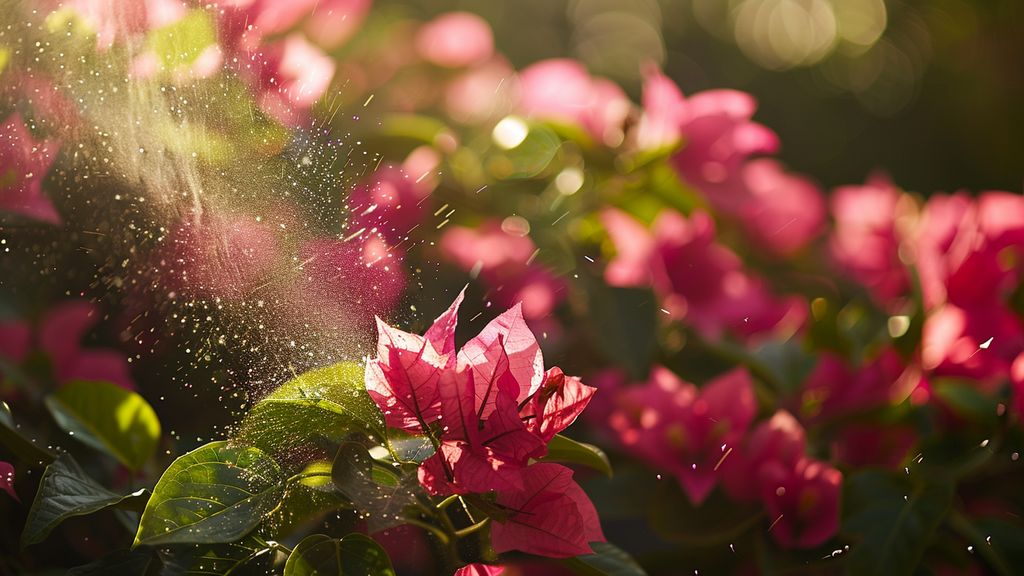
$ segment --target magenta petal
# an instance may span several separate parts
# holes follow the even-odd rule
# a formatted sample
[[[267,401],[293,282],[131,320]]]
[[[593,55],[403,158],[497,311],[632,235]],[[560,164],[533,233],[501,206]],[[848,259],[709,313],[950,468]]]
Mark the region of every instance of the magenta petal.
[[[134,390],[135,388],[127,359],[123,354],[113,350],[89,350],[81,352],[73,362],[59,366],[56,375],[59,382],[64,383],[72,381],[94,381],[109,382],[128,390]]]
[[[455,332],[457,324],[458,314],[459,307],[463,301],[465,293],[465,288],[462,290],[447,310],[436,318],[434,322],[424,335],[424,337],[434,348],[440,354],[450,354],[455,351]]]
[[[522,491],[498,493],[497,503],[511,511],[505,522],[494,522],[491,529],[492,543],[495,552],[500,553],[516,550],[548,557],[568,557],[591,553],[589,543],[592,538],[603,540],[593,506],[572,479],[572,472],[568,468],[555,464],[535,464],[523,470],[523,487]]]
[[[452,576],[500,576],[504,571],[504,566],[489,565],[478,563],[474,563],[458,569]]]
[[[588,405],[597,388],[584,385],[578,377],[566,376],[559,367],[554,367],[547,372],[542,386],[524,409],[524,416],[534,416],[528,422],[528,428],[546,442],[570,425]]]
[[[17,494],[14,489],[15,470],[11,463],[0,461],[0,489],[4,490],[13,498],[17,501],[20,501]]]
[[[63,366],[74,363],[80,353],[81,341],[85,334],[98,320],[98,311],[95,305],[86,301],[77,300],[64,302],[52,308],[43,320],[39,330],[39,343],[42,348],[50,357],[56,372],[60,373]]]
[[[500,457],[513,463],[525,466],[530,458],[541,458],[546,452],[546,441],[528,430],[517,411],[518,407],[513,397],[509,394],[500,394],[496,403],[496,408],[484,424],[480,436],[482,445],[487,447]]]
[[[14,321],[10,322],[0,322],[0,356],[8,360],[19,363],[25,359],[31,349],[31,328],[27,322],[19,321]]]
[[[485,493],[493,491],[504,492],[522,490],[521,466],[508,464],[496,457],[491,450],[481,447],[472,447],[466,443],[446,441],[441,444],[436,454],[426,461],[420,469],[427,468],[425,473],[448,483],[447,493]],[[448,473],[454,478],[451,482],[447,482]],[[439,482],[435,481],[432,486],[437,489]]]
[[[479,387],[481,382],[490,382],[494,379],[503,355],[507,355],[508,369],[514,379],[518,384],[519,392],[516,398],[518,403],[532,395],[540,386],[543,376],[543,358],[537,341],[523,318],[519,303],[493,320],[483,329],[479,335],[469,341],[459,353],[459,368],[471,367]],[[481,418],[485,419],[494,409],[495,396],[483,397],[478,394],[478,401],[482,402],[480,409]]]
[[[422,432],[422,425],[433,423],[441,414],[441,405],[438,385],[441,373],[447,364],[447,357],[436,353],[430,343],[421,337],[392,328],[378,319],[378,358],[367,363],[365,374],[365,385],[370,397],[376,402],[389,426],[413,432]]]

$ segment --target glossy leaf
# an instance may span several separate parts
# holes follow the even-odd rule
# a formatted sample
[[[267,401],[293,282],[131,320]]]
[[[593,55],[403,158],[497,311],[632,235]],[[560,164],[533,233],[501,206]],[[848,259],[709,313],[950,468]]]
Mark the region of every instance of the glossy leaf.
[[[404,509],[416,500],[414,490],[418,489],[418,481],[415,475],[411,474],[400,476],[386,466],[375,461],[364,446],[353,442],[346,442],[340,447],[332,469],[332,478],[336,488],[351,501],[355,508],[367,514],[367,521],[371,530],[375,531],[401,524]]]
[[[208,444],[176,459],[162,475],[143,514],[134,544],[159,545],[177,543],[206,543],[229,542],[241,539],[278,505],[284,493],[285,479],[277,463],[259,449],[251,447],[233,447],[222,441]]]
[[[323,437],[336,443],[354,432],[362,432],[378,439],[384,438],[384,423],[378,408],[365,392],[362,367],[355,363],[340,363],[335,365],[307,372],[287,382],[256,404],[243,421],[237,439],[241,443],[252,445],[272,454],[283,452]]]
[[[147,550],[122,550],[111,554],[89,564],[72,568],[67,572],[65,576],[144,576],[147,572],[152,561],[152,552]]]
[[[247,574],[251,568],[254,573],[267,574],[266,565],[273,556],[273,547],[264,540],[253,533],[237,542],[212,544],[178,545],[162,549],[160,555],[163,566],[160,576],[223,576],[240,574],[244,568]]]
[[[56,457],[53,453],[37,444],[22,434],[15,423],[9,406],[4,402],[0,400],[0,443],[13,453],[17,457],[28,462],[43,465],[50,464]]]
[[[621,549],[609,543],[596,542],[591,544],[594,553],[565,560],[564,563],[576,573],[582,576],[643,576],[647,574],[639,564],[627,553]]]
[[[848,511],[843,521],[841,531],[853,540],[846,570],[851,574],[912,574],[918,566],[926,548],[950,507],[954,490],[950,483],[940,482],[916,484],[895,474],[878,471],[866,471],[847,477],[843,509]]]
[[[160,423],[152,407],[137,393],[106,382],[75,382],[64,386],[46,399],[46,406],[59,426],[81,442],[113,456],[126,466],[137,471],[152,457],[160,438]]]
[[[46,468],[34,501],[28,515],[22,535],[22,547],[43,541],[56,526],[70,517],[87,515],[112,506],[132,506],[147,497],[145,489],[126,495],[117,494],[108,490],[88,476],[70,455],[64,454],[56,459]]]
[[[391,576],[395,574],[388,555],[375,541],[361,534],[350,534],[339,540],[318,534],[309,536],[301,541],[295,548],[285,564],[284,576],[359,576],[368,575]]]
[[[593,333],[607,355],[628,371],[629,375],[637,381],[646,377],[655,349],[657,329],[657,306],[655,296],[650,289],[607,287],[594,280],[589,283],[589,308],[593,323]]]
[[[598,447],[590,444],[579,442],[557,433],[547,445],[547,454],[540,460],[582,465],[598,471],[609,477],[613,475],[612,467],[606,454]]]

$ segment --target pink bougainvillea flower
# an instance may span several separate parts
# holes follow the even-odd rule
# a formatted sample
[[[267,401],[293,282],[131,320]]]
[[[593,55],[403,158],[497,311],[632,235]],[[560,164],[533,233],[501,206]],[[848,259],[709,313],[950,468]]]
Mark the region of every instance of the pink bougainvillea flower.
[[[749,238],[757,246],[778,254],[790,254],[802,248],[821,232],[825,221],[825,207],[822,193],[816,185],[805,177],[785,172],[779,163],[770,159],[756,159],[744,165],[741,175],[745,197],[734,215],[740,222]]]
[[[80,380],[109,382],[127,389],[135,389],[126,357],[118,351],[105,349],[86,349],[81,346],[81,340],[88,331],[100,319],[100,311],[96,305],[83,301],[68,301],[53,307],[43,319],[39,327],[38,338],[39,348],[48,355],[52,364],[53,374],[59,384]]]
[[[859,367],[850,366],[844,359],[824,353],[805,383],[803,398],[806,415],[809,419],[830,418],[880,406],[897,404],[918,394],[928,387],[917,365],[906,365],[895,350],[888,348],[880,352],[878,356]]]
[[[438,244],[443,258],[453,262],[464,270],[478,272],[482,280],[492,289],[495,302],[502,306],[509,306],[521,302],[523,315],[530,320],[546,318],[566,294],[566,284],[546,268],[534,261],[536,246],[528,236],[512,228],[493,221],[483,223],[475,228],[459,227],[448,227]]]
[[[562,465],[544,463],[531,465],[523,470],[523,490],[498,493],[497,504],[507,509],[509,515],[503,520],[494,522],[491,527],[493,548],[497,554],[513,550],[550,557],[568,557],[591,553],[590,542],[605,542],[595,508],[581,488],[572,479],[572,471]]]
[[[896,220],[910,216],[910,202],[903,201],[903,196],[886,176],[874,176],[863,186],[843,186],[834,190],[830,198],[830,211],[835,222],[829,244],[831,258],[842,271],[868,288],[880,303],[885,304],[905,294],[909,287],[908,274],[898,256],[901,239]]]
[[[365,380],[367,391],[383,413],[388,426],[416,433],[422,432],[423,425],[434,423],[442,414],[439,382],[445,368],[455,367],[455,333],[458,309],[464,296],[461,292],[449,309],[438,317],[423,337],[396,329],[377,319],[378,338],[377,357],[366,363]],[[453,380],[448,386],[455,385]]]
[[[477,15],[467,12],[450,12],[441,15],[424,24],[416,34],[415,43],[417,51],[423,59],[440,66],[458,68],[480,63],[490,58],[493,52],[493,37],[490,27],[486,21]]]
[[[378,234],[391,245],[395,245],[408,238],[408,232],[421,222],[427,210],[426,200],[431,189],[417,181],[418,177],[411,177],[400,167],[386,166],[377,170],[366,181],[355,186],[348,199],[349,208],[352,213],[349,227],[354,233],[360,229]]]
[[[806,441],[804,428],[791,414],[783,410],[779,410],[769,419],[759,424],[741,446],[734,446],[732,451],[723,457],[721,466],[723,486],[731,497],[738,500],[750,501],[758,499],[762,491],[762,486],[765,481],[765,467],[771,464],[780,464],[786,467],[792,467],[805,456]]]
[[[623,139],[623,126],[631,108],[629,100],[618,86],[611,81],[591,77],[584,67],[576,61],[567,59],[551,59],[536,63],[522,70],[519,75],[520,89],[519,111],[530,117],[578,125],[589,133],[597,142],[612,146],[618,145]]]
[[[475,125],[484,124],[508,114],[511,110],[514,92],[516,88],[516,79],[515,72],[509,63],[501,58],[494,58],[486,63],[462,72],[448,83],[445,89],[444,103],[447,114],[455,120],[464,124]]]
[[[490,565],[479,563],[474,563],[462,567],[456,570],[453,576],[499,576],[503,573],[505,569],[503,566],[495,565]]]
[[[0,488],[9,494],[15,501],[20,501],[20,500],[14,488],[15,471],[13,465],[7,462],[0,461]]]
[[[554,436],[572,424],[587,406],[597,389],[583,384],[579,378],[565,375],[560,368],[554,367],[546,372],[540,388],[529,400],[520,412],[521,416],[528,419],[527,428],[546,442],[550,441]]]
[[[1010,375],[1011,391],[1013,404],[1012,405],[1017,415],[1018,420],[1024,421],[1024,351],[1017,357],[1011,366]]]
[[[34,335],[29,321],[9,321],[0,323],[0,357],[17,364],[25,361],[34,349],[38,349],[47,356],[55,380],[59,384],[82,380],[110,382],[127,389],[135,389],[126,356],[114,350],[99,348],[82,348],[81,341],[88,331],[99,319],[99,310],[94,304],[84,301],[67,301],[54,306],[42,319]]]
[[[18,114],[11,114],[0,129],[0,211],[14,212],[34,219],[58,225],[62,220],[42,188],[42,182],[53,162],[57,147],[56,143],[48,140],[35,140]]]
[[[972,378],[983,385],[996,385],[995,379],[1006,377],[1011,363],[1024,348],[1024,326],[1019,316],[999,302],[964,310],[953,304],[944,304],[928,315],[922,328],[921,347],[921,366],[936,375]]]
[[[750,378],[745,370],[737,369],[716,378],[700,389],[682,380],[664,367],[654,367],[648,382],[644,386],[623,388],[615,400],[616,407],[608,422],[621,443],[652,465],[675,475],[692,503],[698,505],[706,499],[718,480],[717,468],[726,450],[739,445],[756,413],[756,403]]]
[[[682,94],[678,87],[657,68],[652,66],[645,69],[642,99],[642,113],[637,129],[637,145],[642,149],[656,149],[678,144],[682,138],[683,127],[688,118],[688,110]]]
[[[792,467],[784,466],[780,463],[774,463],[766,467],[766,480],[762,497],[772,525],[770,531],[774,539],[784,548],[810,548],[823,544],[837,533],[839,526],[839,506],[841,493],[842,475],[839,471],[823,462],[805,458]]]
[[[252,53],[249,58],[256,73],[255,82],[259,93],[258,100],[262,109],[285,125],[297,125],[305,112],[325,93],[335,73],[335,62],[319,48],[311,44],[300,34],[293,34],[282,40],[265,46],[258,52]]]
[[[709,338],[718,338],[725,330],[739,336],[753,336],[790,325],[800,325],[806,313],[805,306],[799,298],[784,299],[773,296],[761,280],[748,275],[737,255],[715,241],[714,223],[706,213],[696,212],[688,219],[673,211],[662,211],[649,233],[637,222],[623,213],[610,209],[602,213],[602,220],[615,246],[616,255],[606,267],[605,280],[614,286],[637,286],[652,285],[661,298],[663,307],[675,316],[683,319]]]

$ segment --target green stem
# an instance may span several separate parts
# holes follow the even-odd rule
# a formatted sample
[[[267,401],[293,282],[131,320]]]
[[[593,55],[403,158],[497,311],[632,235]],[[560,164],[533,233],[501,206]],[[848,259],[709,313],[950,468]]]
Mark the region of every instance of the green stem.
[[[484,518],[484,519],[468,527],[458,530],[454,533],[457,538],[462,538],[466,536],[474,533],[482,529],[488,525],[490,521],[490,518]]]
[[[434,507],[441,511],[459,499],[459,495],[453,494],[443,500]]]
[[[1009,576],[1015,573],[994,550],[986,539],[963,514],[953,509],[947,517],[947,524],[952,530],[973,544],[974,549],[996,573],[1005,576]]]

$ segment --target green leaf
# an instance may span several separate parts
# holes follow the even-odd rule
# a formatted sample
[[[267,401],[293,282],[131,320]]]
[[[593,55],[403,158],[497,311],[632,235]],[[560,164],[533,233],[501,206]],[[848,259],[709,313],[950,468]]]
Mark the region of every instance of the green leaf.
[[[646,576],[646,572],[629,554],[614,545],[607,543],[596,542],[591,544],[594,553],[565,560],[564,563],[577,574],[584,576]]]
[[[69,454],[61,454],[46,469],[31,508],[22,534],[21,541],[23,547],[43,541],[56,526],[70,517],[87,515],[112,506],[130,506],[147,497],[144,489],[128,495],[122,495],[109,491],[87,475]]]
[[[994,423],[997,419],[997,408],[999,404],[999,399],[991,395],[983,394],[973,382],[968,381],[949,379],[941,379],[933,384],[934,393],[956,413],[975,422],[989,422]]]
[[[304,373],[285,383],[268,396],[257,403],[242,422],[237,439],[241,443],[251,445],[273,454],[280,454],[321,437],[337,443],[353,432],[363,432],[378,440],[383,440],[385,435],[383,418],[378,408],[365,391],[362,365],[346,362]]]
[[[913,574],[936,530],[949,510],[954,492],[952,484],[947,482],[928,482],[916,484],[905,478],[893,473],[878,471],[865,471],[847,477],[843,506],[846,512],[840,531],[854,540],[847,563],[847,571],[851,574],[886,574],[890,575]]]
[[[974,529],[977,534],[983,537],[983,541],[974,544],[979,553],[987,562],[993,570],[1002,576],[1011,576],[1016,573],[1014,567],[1018,570],[1024,565],[1024,525],[994,518],[984,518],[973,522]]]
[[[650,289],[610,287],[593,278],[588,284],[589,308],[593,323],[593,333],[608,356],[628,371],[630,376],[638,381],[645,378],[655,350],[657,330],[657,305],[655,296]]]
[[[171,24],[153,30],[147,39],[149,49],[156,54],[163,66],[170,70],[193,63],[205,49],[215,44],[217,32],[211,17],[202,10],[195,9],[187,12],[185,16]]]
[[[144,576],[147,571],[152,560],[152,553],[148,550],[121,550],[104,557],[92,563],[70,569],[65,576]]]
[[[72,382],[46,398],[45,403],[58,425],[78,440],[96,449],[112,455],[123,464],[133,470],[138,470],[152,457],[160,438],[160,423],[152,407],[137,393],[106,382]]]
[[[607,456],[601,449],[593,445],[576,441],[560,434],[556,434],[548,444],[548,452],[541,460],[582,465],[591,468],[611,477],[613,473],[611,465]]]
[[[229,446],[226,441],[209,443],[176,459],[162,475],[143,514],[134,545],[159,545],[175,543],[214,543],[240,540],[280,503],[285,489],[285,479],[277,463],[258,448]]]
[[[366,514],[369,527],[374,531],[401,524],[405,508],[416,501],[415,491],[419,485],[415,474],[400,476],[387,466],[375,461],[363,445],[353,442],[345,442],[340,447],[332,469],[332,479],[338,490],[354,504],[355,508]]]
[[[238,574],[243,568],[252,569],[252,573],[269,574],[265,566],[271,559],[275,548],[255,534],[251,534],[237,542],[193,545],[177,545],[161,549],[160,556],[163,566],[160,576],[222,576]]]
[[[647,511],[650,525],[659,535],[668,540],[695,547],[705,547],[722,546],[735,541],[759,522],[763,516],[762,507],[738,504],[729,499],[719,490],[714,491],[700,506],[694,506],[675,482],[661,481],[655,490],[655,497],[650,500]]]
[[[15,423],[9,406],[4,402],[0,400],[0,444],[4,445],[17,457],[27,462],[47,465],[54,461],[56,457],[53,453],[39,446],[22,434]]]
[[[301,541],[294,549],[284,566],[284,576],[395,576],[388,554],[373,540],[363,534],[350,534],[339,540],[318,534],[309,536]]]

